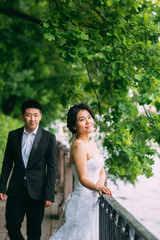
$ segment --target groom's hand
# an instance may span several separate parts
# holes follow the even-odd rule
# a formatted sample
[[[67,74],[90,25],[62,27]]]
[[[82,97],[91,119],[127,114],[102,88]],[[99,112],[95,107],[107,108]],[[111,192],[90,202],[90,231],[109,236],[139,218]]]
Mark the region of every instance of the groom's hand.
[[[4,202],[6,201],[6,194],[2,193],[0,193],[0,200]]]
[[[51,206],[52,202],[48,200],[46,200],[45,203],[45,207],[47,207]]]

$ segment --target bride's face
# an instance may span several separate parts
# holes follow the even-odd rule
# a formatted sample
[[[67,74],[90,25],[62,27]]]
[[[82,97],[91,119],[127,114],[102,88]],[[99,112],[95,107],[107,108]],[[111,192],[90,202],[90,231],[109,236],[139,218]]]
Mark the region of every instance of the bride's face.
[[[94,121],[90,113],[86,110],[80,110],[77,115],[76,125],[75,125],[74,129],[76,130],[77,134],[82,134],[91,133],[93,131],[94,125]]]

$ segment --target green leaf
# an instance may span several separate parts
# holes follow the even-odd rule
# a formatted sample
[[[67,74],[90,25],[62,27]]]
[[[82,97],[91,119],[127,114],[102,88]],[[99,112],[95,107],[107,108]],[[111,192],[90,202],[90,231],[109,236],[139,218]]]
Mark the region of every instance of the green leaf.
[[[143,79],[144,75],[140,73],[139,74],[135,74],[135,79],[139,80],[139,81]]]
[[[47,39],[49,41],[55,40],[55,36],[53,34],[49,33],[44,33],[44,35],[43,35],[45,39]]]
[[[81,39],[85,40],[89,40],[89,36],[83,32],[81,32],[79,36]]]

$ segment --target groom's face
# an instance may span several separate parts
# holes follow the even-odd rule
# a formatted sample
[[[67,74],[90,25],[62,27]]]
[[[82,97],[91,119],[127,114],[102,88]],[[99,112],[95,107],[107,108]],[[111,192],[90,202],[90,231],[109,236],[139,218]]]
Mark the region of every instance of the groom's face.
[[[29,133],[34,131],[37,127],[38,126],[40,121],[42,117],[42,115],[39,109],[33,108],[29,108],[25,109],[24,115],[23,113],[22,115],[22,120],[24,121],[26,130],[28,131],[26,132],[30,132]]]

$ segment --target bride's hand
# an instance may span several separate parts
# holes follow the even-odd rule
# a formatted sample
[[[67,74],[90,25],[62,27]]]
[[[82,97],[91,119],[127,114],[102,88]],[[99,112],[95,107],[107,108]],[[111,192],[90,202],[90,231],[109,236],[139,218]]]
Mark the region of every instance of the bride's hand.
[[[107,187],[108,186],[102,185],[104,186],[97,184],[97,191],[98,191],[100,195],[105,194],[113,195],[112,194],[111,190]]]

